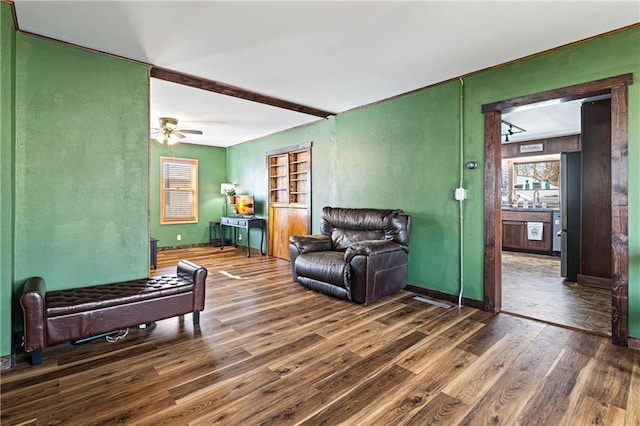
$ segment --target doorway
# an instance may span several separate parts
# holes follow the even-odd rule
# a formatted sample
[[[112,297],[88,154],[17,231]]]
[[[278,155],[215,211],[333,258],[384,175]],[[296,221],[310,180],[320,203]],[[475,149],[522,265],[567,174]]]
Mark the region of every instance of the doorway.
[[[601,97],[562,102],[557,100],[524,106],[502,115],[502,178],[502,311],[508,313],[605,336],[611,336],[611,242],[610,205],[610,171],[608,165],[610,157],[611,119],[610,94]]]
[[[502,307],[502,240],[501,187],[502,183],[501,168],[501,121],[502,114],[516,107],[555,99],[572,100],[602,95],[607,93],[611,94],[611,219],[612,278],[611,315],[611,334],[613,343],[624,346],[628,345],[628,256],[627,237],[628,231],[627,210],[627,147],[628,143],[627,86],[632,83],[632,73],[619,76],[590,82],[484,105],[483,110],[485,118],[485,207],[484,298],[484,310],[500,312]]]

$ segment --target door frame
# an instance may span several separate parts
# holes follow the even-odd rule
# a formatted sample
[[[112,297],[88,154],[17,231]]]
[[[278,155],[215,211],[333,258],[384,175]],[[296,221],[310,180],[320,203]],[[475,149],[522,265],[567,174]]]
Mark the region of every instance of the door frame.
[[[634,82],[632,73],[622,75],[505,100],[483,105],[482,110],[485,117],[485,126],[484,135],[485,143],[484,188],[485,192],[484,205],[485,227],[484,246],[484,309],[496,313],[500,311],[502,298],[501,259],[502,236],[501,231],[501,115],[519,106],[557,99],[567,101],[607,94],[611,94],[611,115],[612,121],[611,148],[611,158],[612,190],[611,195],[612,233],[612,342],[617,345],[628,346],[628,184],[627,161],[628,133],[628,86]]]

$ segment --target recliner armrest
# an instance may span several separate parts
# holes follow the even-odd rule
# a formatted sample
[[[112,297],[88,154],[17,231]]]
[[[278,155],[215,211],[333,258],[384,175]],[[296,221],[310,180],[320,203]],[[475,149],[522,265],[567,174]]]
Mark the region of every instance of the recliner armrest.
[[[290,236],[289,240],[291,245],[295,246],[299,254],[303,254],[309,252],[324,251],[328,251],[332,250],[332,243],[330,237],[325,235],[306,235],[302,236],[298,235],[293,235],[295,236]]]
[[[347,247],[344,257],[345,262],[349,262],[357,255],[373,256],[391,252],[402,251],[408,253],[408,247],[400,244],[392,240],[367,240],[354,243]]]

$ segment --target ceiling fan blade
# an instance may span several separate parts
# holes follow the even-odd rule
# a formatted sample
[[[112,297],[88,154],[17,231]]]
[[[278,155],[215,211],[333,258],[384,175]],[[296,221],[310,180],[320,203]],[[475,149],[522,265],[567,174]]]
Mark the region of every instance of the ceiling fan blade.
[[[176,130],[176,131],[181,133],[190,134],[202,135],[203,133],[202,131],[198,130],[180,129]]]

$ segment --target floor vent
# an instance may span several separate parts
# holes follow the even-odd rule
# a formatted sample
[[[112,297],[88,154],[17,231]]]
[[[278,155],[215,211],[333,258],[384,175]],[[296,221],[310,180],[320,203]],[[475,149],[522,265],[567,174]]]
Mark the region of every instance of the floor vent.
[[[424,298],[420,296],[416,296],[412,299],[425,303],[426,303],[440,307],[445,308],[449,308],[452,306],[451,305],[429,299]]]

